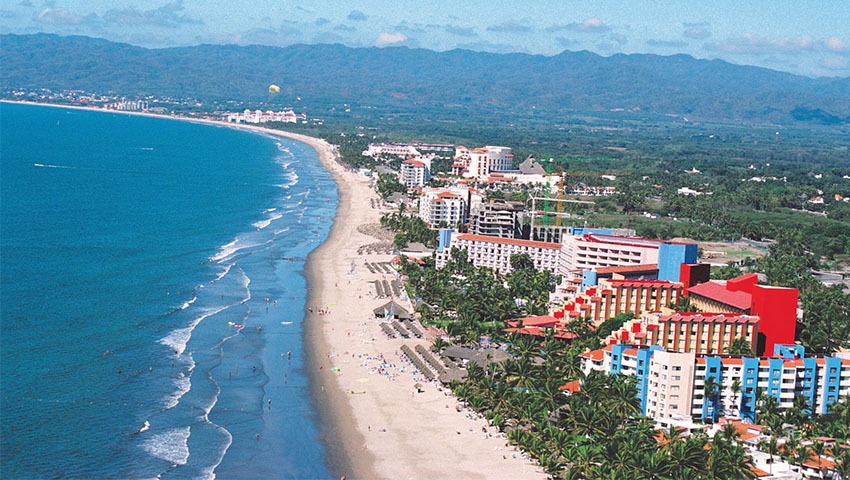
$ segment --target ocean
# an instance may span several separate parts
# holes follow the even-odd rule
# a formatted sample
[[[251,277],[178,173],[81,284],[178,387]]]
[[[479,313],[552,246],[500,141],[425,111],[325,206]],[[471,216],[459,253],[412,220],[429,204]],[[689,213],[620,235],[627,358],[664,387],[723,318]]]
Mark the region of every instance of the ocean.
[[[327,237],[339,198],[332,176],[319,164],[316,152],[302,143],[221,126],[103,112],[0,103],[0,429],[0,478],[332,478],[334,474],[319,434],[318,413],[311,401],[301,342],[306,286],[304,258]]]

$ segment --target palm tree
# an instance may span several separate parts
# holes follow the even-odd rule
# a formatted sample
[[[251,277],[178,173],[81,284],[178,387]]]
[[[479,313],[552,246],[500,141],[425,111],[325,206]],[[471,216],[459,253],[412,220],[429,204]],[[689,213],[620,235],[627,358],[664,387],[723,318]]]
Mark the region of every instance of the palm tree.
[[[722,385],[717,381],[713,375],[706,375],[704,383],[704,402],[706,402],[707,407],[706,412],[711,419],[712,423],[717,421],[718,411],[718,398]]]
[[[640,413],[640,401],[637,396],[636,379],[634,376],[618,376],[613,378],[613,381],[610,387],[610,392],[606,404],[611,413],[622,418],[626,418],[636,414]]]
[[[637,457],[637,461],[639,474],[636,478],[649,479],[666,479],[670,478],[670,474],[674,471],[675,465],[665,456],[656,451],[644,451]]]
[[[770,469],[769,473],[773,474],[772,473],[772,467],[774,460],[774,456],[778,453],[779,449],[778,440],[775,435],[771,435],[768,440],[764,440],[764,439],[759,442],[759,447],[761,450],[765,450],[769,453],[770,457]]]
[[[708,451],[705,447],[708,440],[704,435],[692,435],[686,438],[680,437],[668,446],[667,453],[674,465],[676,466],[673,472],[675,478],[688,478],[687,475],[696,472],[702,471],[707,463]]]
[[[834,456],[835,462],[832,471],[838,476],[838,480],[850,480],[850,448],[842,448],[838,454]]]
[[[800,467],[801,471],[803,466],[807,462],[812,459],[813,453],[811,449],[805,446],[801,446],[796,454],[793,458],[793,462]]]
[[[756,423],[764,425],[768,423],[771,417],[778,417],[780,405],[777,398],[768,394],[761,390],[760,389],[757,395]],[[780,430],[772,429],[775,433]]]
[[[825,441],[817,439],[813,441],[811,448],[811,452],[816,459],[818,467],[819,478],[823,478],[822,459],[823,455],[825,454],[826,448]]]
[[[740,393],[742,390],[742,386],[739,378],[735,378],[732,383],[730,387],[732,394],[732,401],[734,405],[734,413],[740,418],[740,414],[741,406],[738,400]]]
[[[567,454],[567,459],[571,465],[570,470],[575,469],[586,477],[590,477],[594,468],[605,461],[605,458],[600,447],[594,444],[585,443],[581,443],[574,446]]]

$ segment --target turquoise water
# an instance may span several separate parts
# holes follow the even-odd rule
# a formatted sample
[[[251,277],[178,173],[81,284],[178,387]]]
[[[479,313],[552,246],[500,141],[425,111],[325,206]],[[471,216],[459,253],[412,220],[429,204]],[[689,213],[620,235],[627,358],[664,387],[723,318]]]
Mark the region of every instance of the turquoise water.
[[[316,153],[303,143],[226,128],[164,119],[26,105],[0,104],[0,351],[0,430],[0,478],[328,478],[332,476],[320,438],[303,365],[301,325],[305,301],[304,257],[327,237],[338,199],[331,175],[318,164]]]

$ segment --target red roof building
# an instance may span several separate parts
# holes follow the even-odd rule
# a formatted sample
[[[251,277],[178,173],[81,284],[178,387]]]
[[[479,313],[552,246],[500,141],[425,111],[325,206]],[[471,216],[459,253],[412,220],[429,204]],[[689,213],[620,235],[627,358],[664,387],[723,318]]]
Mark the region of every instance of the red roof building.
[[[757,274],[750,273],[725,281],[711,281],[690,285],[686,284],[686,294],[692,306],[702,311],[745,314],[760,317],[756,345],[756,353],[772,352],[775,344],[793,344],[795,340],[798,301],[799,293],[797,289],[759,285]],[[683,278],[691,278],[687,272],[693,265],[682,264]]]

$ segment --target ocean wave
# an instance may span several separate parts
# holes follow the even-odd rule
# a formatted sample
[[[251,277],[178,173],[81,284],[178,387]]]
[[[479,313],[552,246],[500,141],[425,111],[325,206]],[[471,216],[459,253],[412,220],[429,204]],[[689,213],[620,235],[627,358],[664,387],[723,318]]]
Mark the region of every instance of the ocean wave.
[[[174,465],[185,465],[189,456],[188,440],[191,434],[190,426],[172,429],[160,434],[155,435],[143,442],[142,447],[147,453],[154,457],[167,461]]]
[[[274,221],[279,219],[284,216],[280,213],[274,213],[267,219],[256,222],[251,225],[257,229],[257,230],[261,230],[267,227]]]
[[[174,351],[175,355],[179,355],[182,354],[191,335],[191,333],[193,326],[173,330],[165,337],[159,340],[159,343],[169,347]]]
[[[220,280],[226,276],[230,271],[233,266],[235,265],[235,263],[231,263],[231,264],[226,265],[223,271],[219,274],[209,283],[214,283]]]
[[[177,389],[166,397],[164,400],[163,409],[166,410],[173,408],[179,404],[180,400],[191,388],[191,377],[179,371],[178,377],[172,380]]]
[[[223,311],[233,305],[221,305],[208,310],[197,317],[186,327],[176,329],[172,331],[165,337],[159,340],[160,344],[167,346],[173,350],[176,356],[183,353],[195,327],[202,321],[207,318]],[[243,300],[239,303],[243,303],[248,300]]]
[[[224,435],[226,439],[225,445],[223,447],[220,455],[216,463],[203,472],[207,474],[205,478],[214,479],[215,477],[214,471],[221,463],[223,459],[233,442],[233,438],[231,433],[225,428],[219,425],[215,425]]]
[[[184,310],[186,309],[198,300],[197,296],[193,296],[191,299],[183,303],[179,309],[180,310]]]
[[[236,239],[220,247],[218,252],[210,258],[210,261],[215,262],[221,262],[228,259],[231,259],[241,250],[252,248],[268,243],[267,241],[256,243],[249,242],[242,237],[237,237]]]
[[[298,184],[299,177],[295,171],[287,171],[284,175],[286,183],[278,184],[274,186],[281,188],[286,189]]]
[[[49,168],[68,169],[77,169],[78,167],[71,166],[67,166],[48,164],[34,163],[33,165],[34,167],[43,168]]]

